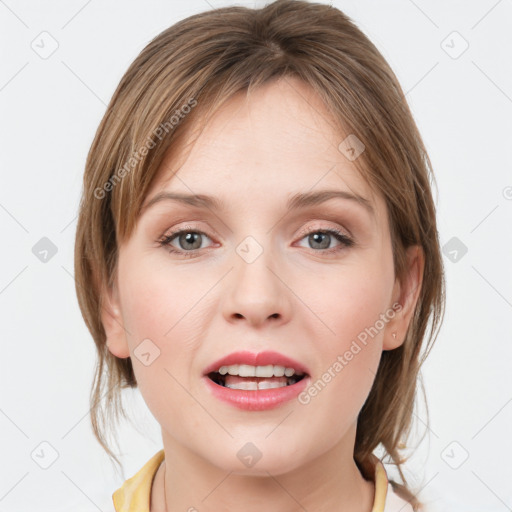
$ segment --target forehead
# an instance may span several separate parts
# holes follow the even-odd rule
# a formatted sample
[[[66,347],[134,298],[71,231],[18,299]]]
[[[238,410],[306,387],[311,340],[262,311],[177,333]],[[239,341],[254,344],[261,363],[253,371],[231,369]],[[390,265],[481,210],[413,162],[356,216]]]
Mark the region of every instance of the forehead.
[[[157,177],[146,197],[144,208],[159,194],[170,192],[191,196],[214,196],[220,200],[203,206],[226,209],[231,205],[245,207],[276,203],[300,203],[302,196],[328,189],[356,197],[361,204],[372,207],[376,217],[385,206],[382,199],[373,192],[354,164],[338,147],[348,134],[341,133],[322,101],[310,87],[299,80],[288,78],[262,85],[248,95],[240,93],[231,98],[219,108],[206,124],[185,137],[182,152],[173,147],[162,163]]]

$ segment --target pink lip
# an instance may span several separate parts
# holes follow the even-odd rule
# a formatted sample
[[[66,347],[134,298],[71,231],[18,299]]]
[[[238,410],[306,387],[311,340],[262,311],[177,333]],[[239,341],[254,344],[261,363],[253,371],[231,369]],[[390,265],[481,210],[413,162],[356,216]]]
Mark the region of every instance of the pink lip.
[[[310,384],[311,378],[308,376],[292,385],[279,388],[249,391],[247,390],[237,390],[224,387],[214,382],[206,376],[202,377],[209,391],[213,396],[222,401],[240,409],[248,411],[262,411],[275,408],[288,401],[292,400],[303,391]]]
[[[307,367],[292,359],[277,352],[271,351],[266,351],[259,353],[255,353],[247,351],[238,351],[230,354],[216,361],[210,365],[204,370],[203,375],[207,375],[212,372],[216,372],[221,366],[228,366],[238,364],[245,364],[255,366],[277,365],[295,369],[298,372],[302,372],[309,375],[310,373]]]
[[[238,351],[230,354],[214,362],[204,370],[203,379],[208,389],[216,398],[240,409],[254,411],[261,411],[274,408],[294,398],[309,385],[311,379],[309,369],[297,361],[274,351],[266,351],[259,353],[255,353],[247,351]],[[225,387],[216,383],[207,376],[211,373],[215,372],[222,366],[229,366],[237,364],[245,364],[256,366],[278,365],[287,368],[292,368],[307,375],[295,384],[278,388],[251,391],[245,390],[236,390]]]

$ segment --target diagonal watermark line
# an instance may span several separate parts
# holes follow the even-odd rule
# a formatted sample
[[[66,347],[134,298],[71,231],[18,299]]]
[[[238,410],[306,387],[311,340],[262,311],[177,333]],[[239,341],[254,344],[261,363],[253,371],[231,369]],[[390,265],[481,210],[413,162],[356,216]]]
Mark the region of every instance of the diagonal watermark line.
[[[196,403],[200,405],[203,409],[231,438],[235,437],[209,412],[190,392],[190,391],[181,384],[166,368],[163,369],[175,380],[178,385],[180,385],[183,390],[188,393],[190,397],[194,399]]]
[[[122,121],[122,119],[115,111],[112,106],[109,108],[107,104],[103,101],[101,97],[94,92],[92,88],[91,88],[72,70],[65,62],[61,60],[62,64],[84,85],[107,109],[107,113],[108,112],[112,111],[113,115],[115,115],[116,116],[118,120]]]
[[[497,84],[497,83],[492,80],[476,63],[472,60],[472,64],[492,83],[511,103],[512,101],[512,100]]]
[[[28,235],[29,232],[8,210],[1,204],[0,203],[0,207],[20,226]]]
[[[266,472],[282,489],[299,505],[303,510],[307,512],[307,510],[291,493],[275,478],[272,474],[267,471]]]
[[[76,215],[60,232],[61,233],[62,233],[77,219],[78,215]]]
[[[427,424],[414,410],[414,403],[411,408],[409,408],[410,412],[432,433],[435,437],[439,439],[439,437],[433,430],[430,425]],[[367,369],[374,375],[375,378],[377,376],[377,372],[375,372],[370,368]],[[385,386],[389,389],[389,386],[384,382]],[[405,405],[404,401],[400,399],[401,402]]]
[[[204,502],[219,486],[233,473],[233,471],[229,471],[229,472],[213,489],[200,501]]]
[[[15,483],[13,487],[6,492],[1,498],[0,496],[0,502],[23,480],[29,473],[28,471],[22,478]]]
[[[61,28],[61,30],[64,29],[77,15],[93,0],[88,0],[87,3],[74,14]]]
[[[436,472],[421,488],[417,490],[415,494],[419,495],[425,488],[428,485],[439,475],[439,472]],[[401,511],[406,507],[410,506],[410,504],[408,503],[406,503],[397,511],[395,512],[399,512]]]
[[[3,0],[0,0],[0,3],[6,7],[28,30],[29,26],[10,8]]]
[[[421,487],[418,491],[418,493],[425,489],[425,487],[431,483],[434,479],[435,478],[439,475],[439,472],[437,472]]]
[[[61,440],[63,440],[80,422],[85,418],[89,416],[92,406],[91,406],[85,414],[61,437]],[[119,386],[118,382],[111,387],[112,388],[106,390],[104,394],[97,400],[95,401],[94,406],[103,400],[103,399],[109,392]]]
[[[484,14],[471,28],[471,30],[475,28],[479,23],[485,19],[490,12],[503,0],[498,0],[495,5]]]
[[[1,413],[18,429],[28,440],[29,438],[29,437],[14,421],[1,409],[0,408],[0,413]]]
[[[212,10],[215,10],[216,9],[208,0],[204,0]]]
[[[404,93],[402,98],[401,96],[397,102],[393,105],[389,111],[386,109],[386,113],[389,118],[391,112],[399,105],[406,101],[406,96],[426,78],[426,76],[430,74],[433,70],[439,63],[439,60],[411,87]],[[370,130],[370,126],[368,123],[364,131]],[[383,121],[388,122],[384,118],[384,116],[380,116]]]
[[[167,336],[170,331],[188,314],[192,311],[199,302],[209,293],[210,293],[213,288],[230,272],[231,272],[234,267],[231,267],[207,292],[201,297],[200,297],[192,307],[163,335]]]
[[[28,265],[26,265],[9,283],[1,290],[0,289],[0,294],[2,294],[12,282],[18,278],[21,273],[25,271],[28,267]]]
[[[83,84],[102,104],[106,107],[108,107],[108,106],[99,95],[96,94],[93,89],[92,89],[74,72],[65,62],[61,60],[62,64]]]
[[[492,289],[505,301],[508,305],[512,307],[512,303],[510,303],[494,286],[477,270],[472,264],[471,266]]]
[[[0,88],[0,92],[19,74],[29,63],[30,62],[26,62],[8,81],[1,87]]]
[[[118,324],[127,334],[131,336],[131,333],[126,329],[124,325],[119,322],[116,317],[112,317],[111,313],[102,305],[102,309],[114,319]],[[61,268],[72,277],[76,285],[78,284],[73,274],[69,271],[62,265],[61,264]]]
[[[61,473],[78,489],[94,506],[101,512],[102,512],[102,509],[81,489],[65,472],[61,470]]]
[[[404,95],[404,98],[408,94],[418,85],[422,82],[427,75],[431,73],[431,72],[439,63],[439,61],[438,61],[411,87]]]
[[[490,488],[488,484],[481,479],[472,469],[471,471],[474,475],[498,500],[506,506],[508,510],[512,510],[512,508],[499,497],[494,490]]]
[[[410,88],[407,92],[403,93],[403,97],[400,97],[390,109],[388,110],[383,107],[385,111],[387,117],[379,113],[380,121],[383,122],[387,122],[390,115],[393,110],[397,108],[397,106],[403,103],[406,99],[407,94],[411,93],[413,89],[419,85],[426,77],[426,76],[432,72],[435,67],[439,64],[439,60]],[[365,132],[369,131],[372,126],[370,123],[367,123],[365,127],[361,131]],[[372,124],[375,125],[375,123]]]
[[[90,407],[89,409],[72,427],[61,437],[61,441],[63,439],[73,431],[82,420],[89,416],[91,409]],[[104,395],[101,397],[100,401],[104,398],[108,391],[106,391]]]
[[[496,205],[494,209],[489,212],[489,214],[482,219],[479,224],[478,224],[469,232],[472,233],[495,211],[499,206],[499,205],[500,204]]]
[[[413,0],[409,0],[427,19],[437,28],[439,29],[439,26],[423,11]]]
[[[336,334],[316,313],[312,311],[306,303],[285,283],[284,282],[280,277],[267,266],[268,269],[286,286],[302,303],[303,304],[310,310],[317,319],[319,319],[322,324],[334,335],[336,335]]]
[[[293,410],[291,411],[266,435],[265,438],[268,438],[279,426],[280,425],[296,410]]]
[[[511,398],[482,426],[472,437],[471,439],[474,439],[479,433],[483,431],[483,429],[487,427],[491,421],[493,421],[498,415],[512,400],[512,398]]]

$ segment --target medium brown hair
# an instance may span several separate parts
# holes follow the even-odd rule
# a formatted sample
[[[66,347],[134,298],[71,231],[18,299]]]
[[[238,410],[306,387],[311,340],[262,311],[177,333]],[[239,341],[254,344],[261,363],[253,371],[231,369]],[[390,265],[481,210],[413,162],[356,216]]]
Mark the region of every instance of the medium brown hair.
[[[381,446],[398,469],[403,485],[395,485],[415,507],[419,504],[409,488],[400,466],[405,461],[399,447],[409,436],[420,367],[435,339],[444,314],[445,286],[431,185],[434,178],[429,158],[397,78],[379,51],[347,16],[332,6],[299,0],[278,0],[260,9],[233,7],[215,9],[188,17],[162,32],[143,49],[121,79],[95,135],[86,162],[75,244],[75,270],[76,292],[84,320],[96,344],[98,359],[90,395],[92,425],[95,436],[112,459],[119,464],[104,435],[112,426],[112,419],[127,418],[121,399],[121,389],[137,387],[130,357],[119,359],[109,352],[101,319],[103,291],[112,284],[116,269],[119,247],[133,232],[144,200],[165,155],[183,148],[182,141],[190,130],[205,122],[226,101],[239,91],[249,93],[260,85],[278,78],[295,77],[309,85],[321,98],[331,113],[341,141],[346,134],[354,134],[366,147],[354,163],[365,180],[385,198],[392,242],[395,274],[401,280],[407,270],[405,249],[419,243],[425,254],[424,277],[417,303],[403,344],[394,350],[384,351],[372,389],[358,416],[354,458],[363,474],[375,448]]]

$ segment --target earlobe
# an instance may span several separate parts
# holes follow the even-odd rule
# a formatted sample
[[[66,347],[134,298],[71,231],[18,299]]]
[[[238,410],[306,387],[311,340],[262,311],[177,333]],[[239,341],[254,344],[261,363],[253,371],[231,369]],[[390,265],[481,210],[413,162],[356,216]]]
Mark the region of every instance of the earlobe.
[[[103,287],[102,298],[101,319],[106,334],[108,350],[115,356],[121,358],[125,358],[130,357],[129,347],[127,341],[125,328],[124,328],[117,288],[116,283],[111,287]]]
[[[424,254],[421,246],[417,245],[408,248],[406,252],[407,258],[407,271],[401,283],[397,278],[393,292],[393,304],[392,308],[395,312],[393,317],[386,326],[383,343],[383,350],[392,350],[397,348],[402,345],[405,340],[407,331],[419,297],[423,280],[424,264]]]

